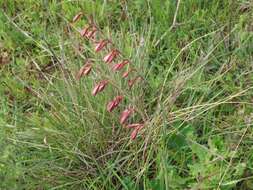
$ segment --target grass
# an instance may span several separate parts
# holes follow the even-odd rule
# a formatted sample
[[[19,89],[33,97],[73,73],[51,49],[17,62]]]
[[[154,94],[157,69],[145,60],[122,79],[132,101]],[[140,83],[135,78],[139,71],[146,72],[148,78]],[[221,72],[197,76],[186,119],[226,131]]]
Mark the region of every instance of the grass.
[[[251,0],[238,0],[230,1],[216,0],[208,1],[188,0],[174,1],[170,0],[102,1],[10,1],[0,0],[0,176],[0,189],[116,189],[217,189],[226,190],[235,189],[248,190],[253,189],[253,154],[252,150],[253,136],[252,126],[253,114],[253,65],[253,5]],[[80,11],[91,15],[106,37],[112,39],[115,45],[132,63],[144,80],[139,82],[131,91],[126,88],[126,81],[122,79],[119,74],[113,74],[103,62],[101,54],[95,54],[90,44],[78,34],[77,29],[86,24],[87,20],[83,19],[72,28],[68,22]],[[133,142],[130,138],[130,131],[120,125],[118,120],[120,112],[129,104],[134,105],[138,111],[131,119],[131,123],[145,120],[145,127]],[[74,78],[86,58],[92,58],[96,69],[89,77],[83,77],[79,82]],[[125,99],[121,106],[111,114],[106,111],[106,104],[119,92],[124,95]],[[117,89],[111,86],[94,98],[90,92],[97,81],[107,78]]]

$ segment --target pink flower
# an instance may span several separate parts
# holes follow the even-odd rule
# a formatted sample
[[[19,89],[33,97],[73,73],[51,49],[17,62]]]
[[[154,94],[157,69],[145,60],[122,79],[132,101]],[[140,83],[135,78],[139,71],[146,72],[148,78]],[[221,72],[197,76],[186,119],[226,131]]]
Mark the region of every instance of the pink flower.
[[[134,140],[138,134],[138,133],[144,126],[144,124],[138,123],[134,123],[136,124],[131,124],[126,127],[130,128],[134,128],[135,129],[131,132],[131,136],[130,136],[132,140]]]
[[[91,27],[92,26],[88,26],[84,27],[80,32],[80,35],[83,37],[85,37],[88,33]]]
[[[107,107],[107,111],[112,112],[119,104],[122,100],[124,98],[121,96],[116,96],[113,100],[108,103]]]
[[[123,61],[119,63],[114,65],[112,69],[115,71],[117,71],[121,69],[127,64],[129,64],[129,60],[123,60]]]
[[[92,26],[87,26],[83,28],[80,32],[80,33],[82,37],[86,37],[88,39],[94,39],[95,35],[97,31],[96,27]]]
[[[121,114],[120,119],[120,123],[123,124],[124,124],[127,119],[129,118],[130,114],[131,114],[135,111],[134,110],[133,108],[128,108],[124,110]]]
[[[105,86],[109,83],[107,80],[102,80],[104,81],[100,81],[94,88],[92,92],[92,95],[95,96],[96,96],[96,94],[104,90]]]
[[[75,15],[72,21],[72,23],[74,23],[78,21],[83,15],[83,14],[84,13],[80,12],[76,15]]]
[[[131,137],[130,135],[131,140],[135,140],[135,139],[137,135],[139,130],[138,129],[137,127],[136,129],[134,129],[131,133]]]
[[[89,39],[94,39],[95,35],[97,31],[98,30],[94,27],[84,36]]]
[[[78,80],[83,76],[85,76],[89,74],[92,68],[92,64],[89,62],[88,62],[83,66],[82,66],[78,73],[76,77]]]
[[[98,52],[102,50],[110,41],[108,40],[103,40],[99,42],[95,47],[95,52]]]
[[[120,54],[119,50],[115,49],[113,50],[108,54],[105,56],[103,60],[105,61],[103,62],[110,63]]]

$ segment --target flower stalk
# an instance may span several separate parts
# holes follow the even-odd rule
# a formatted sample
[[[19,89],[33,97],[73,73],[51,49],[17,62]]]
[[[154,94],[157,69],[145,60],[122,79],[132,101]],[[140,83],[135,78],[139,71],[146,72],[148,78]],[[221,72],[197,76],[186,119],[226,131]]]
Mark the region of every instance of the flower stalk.
[[[119,56],[123,57],[118,49],[114,47],[110,39],[99,39],[98,28],[93,22],[89,22],[88,26],[86,26],[80,31],[80,35],[91,41],[95,45],[94,48],[95,53],[98,53],[106,49],[111,49],[107,47],[110,43],[113,48],[103,57],[103,62],[110,64],[116,60]],[[134,123],[126,124],[131,115],[135,112],[134,108],[129,107],[120,113],[119,123],[127,128],[132,130],[130,137],[132,140],[136,139],[139,131],[144,127],[144,123]],[[111,112],[119,106],[123,99],[123,96],[117,95],[113,100],[109,101],[106,107],[107,111]],[[92,65],[89,61],[83,66],[82,66],[76,76],[77,79],[79,80],[81,77],[89,75],[92,69]],[[92,95],[95,96],[99,93],[103,91],[110,81],[107,80],[102,80],[96,84],[92,91]],[[131,63],[128,59],[124,59],[119,62],[111,66],[111,70],[115,72],[123,69],[127,65]],[[137,71],[130,65],[127,69],[122,75],[122,79],[128,78],[132,71]],[[130,90],[141,77],[137,76],[136,78],[128,79],[127,83]],[[80,12],[72,19],[72,23],[79,21],[82,17],[84,13]]]

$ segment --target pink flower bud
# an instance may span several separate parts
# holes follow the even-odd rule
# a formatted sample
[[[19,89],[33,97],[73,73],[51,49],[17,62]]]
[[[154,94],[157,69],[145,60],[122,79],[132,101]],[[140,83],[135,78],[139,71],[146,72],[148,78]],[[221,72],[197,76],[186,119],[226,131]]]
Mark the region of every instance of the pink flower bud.
[[[139,128],[135,128],[131,133],[131,137],[130,135],[131,140],[135,140],[135,139],[137,136],[139,130],[137,129]]]
[[[129,74],[131,71],[132,70],[129,70],[127,71],[122,74],[122,78],[127,78]]]
[[[132,108],[128,108],[124,110],[121,114],[120,119],[120,123],[123,124],[124,124],[129,117],[131,113],[132,114],[134,111],[134,109]]]
[[[105,56],[103,60],[105,61],[103,62],[110,63],[121,53],[116,49],[113,50],[108,54]]]
[[[118,96],[113,99],[115,100],[110,101],[107,106],[107,111],[112,112],[119,104],[122,100],[124,98],[122,96]]]
[[[129,60],[123,60],[123,61],[119,63],[114,65],[112,69],[115,71],[117,71],[121,69],[127,64],[129,64]]]
[[[98,52],[102,50],[109,42],[109,40],[103,40],[99,42],[95,47],[95,52]]]
[[[134,128],[134,129],[131,133],[131,139],[134,140],[138,134],[138,133],[144,126],[144,124],[138,123],[134,123],[136,124],[131,124],[126,127],[130,128]]]
[[[104,90],[105,86],[109,83],[107,80],[102,80],[104,81],[100,81],[94,88],[92,92],[92,95],[95,96],[96,96],[96,94]]]
[[[78,73],[76,77],[78,80],[83,76],[85,76],[89,74],[92,68],[92,66],[90,62],[87,63],[83,66],[81,68]]]
[[[126,71],[122,74],[122,78],[127,78],[128,77],[130,72],[135,71],[135,69],[131,68],[127,71]]]
[[[72,23],[74,23],[78,21],[79,19],[80,21],[80,19],[83,15],[82,11],[81,13],[80,11],[77,15],[75,15],[72,21]]]

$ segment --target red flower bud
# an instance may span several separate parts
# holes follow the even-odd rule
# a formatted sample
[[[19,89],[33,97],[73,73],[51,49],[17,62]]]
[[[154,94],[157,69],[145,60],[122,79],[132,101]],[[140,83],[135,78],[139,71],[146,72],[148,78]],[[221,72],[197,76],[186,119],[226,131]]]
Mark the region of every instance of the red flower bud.
[[[124,110],[121,114],[120,118],[120,122],[121,124],[125,123],[125,121],[129,118],[130,114],[131,114],[135,111],[134,110],[133,108],[128,108]]]
[[[110,63],[121,53],[116,49],[113,50],[108,54],[105,56],[103,60],[105,61],[103,62]]]
[[[75,15],[72,21],[72,23],[74,23],[78,21],[79,19],[80,21],[80,19],[83,15],[82,11],[81,13],[80,11],[77,15]]]
[[[112,69],[115,71],[117,71],[121,69],[127,64],[129,64],[129,60],[123,60],[123,61],[119,63],[114,65]]]
[[[92,92],[93,97],[94,96],[98,93],[104,90],[105,86],[109,83],[107,80],[102,80],[104,81],[100,81],[94,88]]]
[[[110,101],[107,106],[107,111],[112,112],[119,104],[122,100],[124,98],[122,96],[118,96],[113,99],[115,100]]]
[[[83,76],[85,76],[89,74],[92,68],[91,62],[90,64],[89,62],[87,63],[83,66],[81,68],[78,73],[76,77],[78,80]]]
[[[95,47],[95,52],[98,52],[102,50],[109,42],[109,40],[103,40],[99,42]]]

